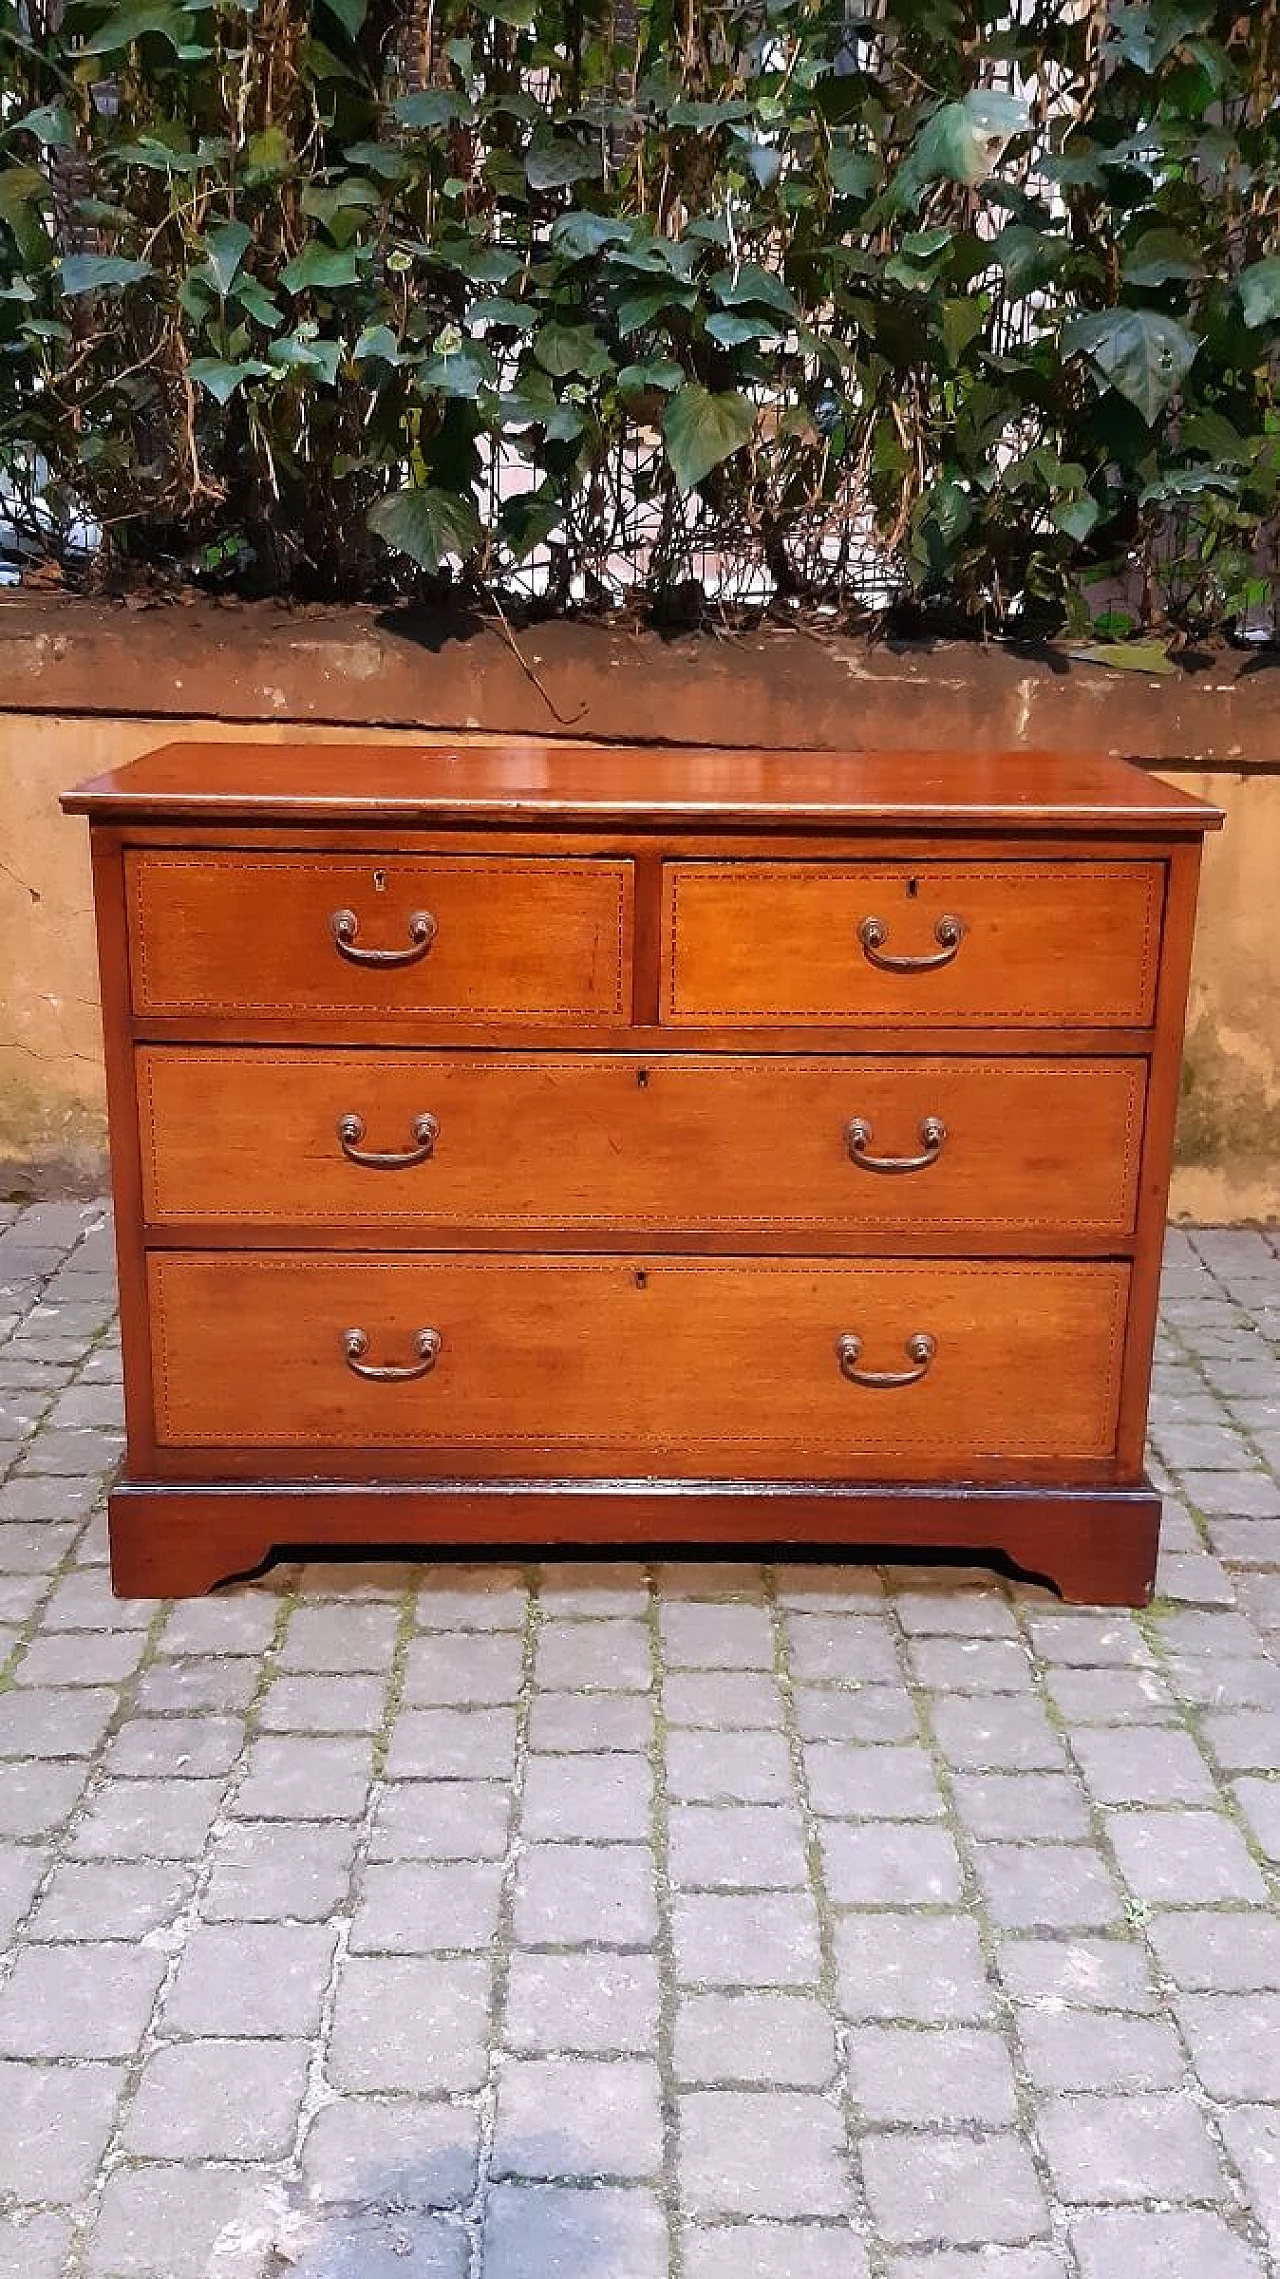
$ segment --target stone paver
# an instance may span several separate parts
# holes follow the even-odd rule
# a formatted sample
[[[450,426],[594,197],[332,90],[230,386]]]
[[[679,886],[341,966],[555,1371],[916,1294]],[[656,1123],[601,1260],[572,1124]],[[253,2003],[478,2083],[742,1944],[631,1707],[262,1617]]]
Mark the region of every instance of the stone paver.
[[[1280,2222],[1280,1236],[1253,1231],[1170,1233],[1152,1445],[1168,1503],[1158,1598],[1146,1614],[1071,1608],[980,1568],[713,1560],[282,1564],[253,1585],[174,1607],[111,1599],[100,1499],[119,1447],[120,1399],[105,1211],[95,1203],[0,1209],[0,2247],[1,2279],[555,2279],[1253,2279],[1275,2279]]]

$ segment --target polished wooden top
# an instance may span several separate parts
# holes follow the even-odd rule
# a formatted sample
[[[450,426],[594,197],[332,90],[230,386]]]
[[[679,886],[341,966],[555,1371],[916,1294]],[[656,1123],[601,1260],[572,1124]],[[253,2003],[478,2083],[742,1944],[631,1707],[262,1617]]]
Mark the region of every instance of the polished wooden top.
[[[1109,757],[957,749],[944,753],[792,751],[443,738],[435,735],[418,745],[403,743],[170,743],[63,795],[63,808],[101,820],[149,822],[427,824],[444,820],[513,826],[529,821],[608,826],[624,821],[706,828],[753,825],[978,830],[1198,833],[1222,824],[1219,810],[1159,781],[1140,766]]]

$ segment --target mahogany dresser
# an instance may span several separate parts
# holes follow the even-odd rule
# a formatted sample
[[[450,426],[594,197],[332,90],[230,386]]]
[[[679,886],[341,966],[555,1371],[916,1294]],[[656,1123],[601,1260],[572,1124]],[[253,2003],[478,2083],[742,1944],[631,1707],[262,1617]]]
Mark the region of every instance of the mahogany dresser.
[[[1122,762],[969,752],[872,756],[523,743],[404,746],[171,745],[66,797],[92,824],[124,1330],[128,1455],[109,1507],[116,1590],[190,1594],[301,1545],[717,1544],[956,1545],[1006,1556],[1072,1598],[1140,1604],[1152,1591],[1160,1503],[1143,1475],[1144,1429],[1200,846],[1218,813]]]

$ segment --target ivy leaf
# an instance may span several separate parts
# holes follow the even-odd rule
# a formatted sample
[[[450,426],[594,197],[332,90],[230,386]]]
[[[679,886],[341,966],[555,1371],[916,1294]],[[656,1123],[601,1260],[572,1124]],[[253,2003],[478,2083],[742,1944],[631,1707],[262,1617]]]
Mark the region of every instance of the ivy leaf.
[[[303,72],[317,83],[344,81],[353,85],[357,84],[357,76],[348,62],[336,54],[323,42],[313,35],[305,42],[302,53]]]
[[[404,361],[396,335],[387,324],[373,324],[365,327],[359,336],[352,351],[353,361],[360,362],[369,359],[377,359],[395,367]]]
[[[563,141],[530,149],[525,156],[525,175],[531,189],[537,192],[570,185],[582,180],[598,178],[602,170],[600,153],[573,142]]]
[[[349,146],[342,154],[347,163],[389,182],[404,182],[412,175],[413,167],[402,151],[389,144],[376,142],[361,142]]]
[[[1082,542],[1089,536],[1100,516],[1098,504],[1090,495],[1086,494],[1077,499],[1060,502],[1053,507],[1051,517],[1055,527],[1077,542]]]
[[[677,278],[682,282],[688,282],[696,256],[696,247],[687,240],[671,240],[637,234],[628,246],[611,251],[610,266],[656,278]]]
[[[1125,256],[1122,271],[1124,282],[1142,287],[1157,287],[1168,282],[1199,279],[1205,275],[1204,263],[1194,248],[1180,232],[1170,229],[1156,229],[1144,233]]]
[[[1280,318],[1280,255],[1272,255],[1252,264],[1241,272],[1238,285],[1244,322],[1252,330]]]
[[[440,262],[464,275],[472,282],[504,284],[522,268],[520,256],[510,249],[476,244],[467,239],[442,242],[422,249],[431,252]]]
[[[1246,464],[1252,455],[1250,445],[1226,417],[1218,412],[1205,410],[1192,415],[1182,423],[1181,438],[1185,448],[1201,452],[1218,464],[1224,466],[1241,466]]]
[[[92,292],[123,288],[155,273],[150,263],[117,255],[80,255],[64,257],[60,265],[61,289],[64,297],[73,297]]]
[[[705,331],[724,347],[731,347],[751,343],[778,342],[783,336],[771,319],[761,316],[744,316],[728,311],[717,311],[705,318]]]
[[[573,442],[584,432],[586,421],[583,414],[573,403],[561,403],[554,408],[544,422],[544,431],[547,442]]]
[[[253,232],[243,221],[231,220],[208,232],[203,241],[210,269],[220,295],[225,298],[232,286],[244,254],[252,240]]]
[[[454,123],[463,123],[474,117],[473,107],[461,96],[451,89],[431,87],[416,91],[399,99],[393,107],[393,114],[401,124],[414,129],[438,129]]]
[[[618,386],[623,395],[637,395],[656,389],[669,394],[682,385],[686,377],[684,369],[672,359],[661,358],[625,366],[618,373]]]
[[[960,101],[944,104],[926,121],[895,181],[893,203],[918,207],[923,190],[931,180],[948,179],[973,188],[992,175],[1009,141],[1030,129],[1029,107],[1020,99],[1001,92],[973,90]]]
[[[750,118],[755,108],[751,100],[713,100],[679,99],[667,108],[667,123],[674,128],[692,128],[704,130]]]
[[[940,331],[945,352],[950,364],[958,364],[965,350],[982,331],[986,320],[986,305],[981,297],[972,295],[964,298],[949,298],[943,301],[939,319]]]
[[[320,221],[325,229],[334,235],[334,226],[343,215],[359,216],[363,212],[378,208],[381,203],[379,192],[372,183],[359,176],[345,178],[334,184],[312,184],[304,191],[301,202],[302,209],[309,217]]]
[[[1157,0],[1155,5],[1125,5],[1112,8],[1108,40],[1110,55],[1117,55],[1145,75],[1151,75],[1188,36],[1205,29],[1213,14],[1209,7],[1169,5],[1167,0]]]
[[[754,406],[738,392],[713,393],[697,382],[687,382],[671,399],[663,417],[663,434],[669,459],[681,491],[691,491],[717,466],[734,455],[753,437],[756,418]]]
[[[672,307],[691,309],[695,304],[696,296],[692,289],[683,287],[673,280],[669,280],[622,294],[616,305],[615,316],[620,337],[627,339],[650,324],[665,310]]]
[[[903,238],[899,251],[886,262],[884,272],[886,278],[910,291],[924,291],[930,289],[950,256],[954,242],[952,232],[943,226],[934,230],[912,233]]]
[[[335,385],[342,352],[342,342],[323,339],[305,339],[294,335],[273,342],[267,351],[270,366],[279,369],[300,369],[314,371],[323,385]]]
[[[506,498],[500,507],[498,519],[500,532],[514,559],[520,562],[538,546],[548,540],[564,521],[564,506],[557,489],[545,483],[534,490]]]
[[[1073,653],[1083,661],[1123,670],[1137,671],[1144,674],[1169,675],[1177,669],[1163,644],[1156,640],[1146,639],[1084,646]]]
[[[433,354],[422,362],[418,377],[420,387],[427,391],[472,402],[482,386],[494,386],[497,380],[497,369],[494,359],[482,342],[469,341],[442,353]]]
[[[1065,261],[1067,248],[1063,240],[1023,223],[1011,223],[1002,228],[993,241],[991,249],[1003,272],[1006,298],[1016,300],[1051,283]]]
[[[258,359],[247,359],[237,362],[209,357],[194,359],[188,368],[191,377],[220,403],[224,406],[249,378],[269,376],[270,366]]]
[[[406,554],[423,569],[434,575],[449,556],[465,561],[481,544],[481,524],[472,498],[428,486],[414,486],[390,494],[377,502],[368,515],[368,525],[392,551]]]
[[[1063,328],[1062,343],[1064,355],[1086,354],[1105,381],[1138,410],[1150,428],[1191,368],[1200,347],[1199,341],[1174,319],[1155,311],[1116,308],[1072,320]]]
[[[1138,497],[1138,506],[1143,507],[1151,504],[1174,505],[1186,499],[1201,496],[1207,492],[1227,496],[1236,495],[1240,480],[1235,471],[1207,466],[1189,468],[1171,468],[1145,485]]]
[[[561,217],[552,228],[551,243],[554,250],[572,260],[587,258],[596,254],[606,245],[624,243],[631,237],[632,225],[627,221],[586,211],[580,211]]]
[[[611,360],[603,343],[591,325],[573,327],[564,325],[553,319],[542,326],[533,343],[534,357],[543,370],[554,377],[565,377],[575,373],[590,378],[597,377],[610,369]]]
[[[543,423],[550,417],[556,407],[556,396],[549,379],[536,365],[525,365],[515,389],[502,395],[499,401],[500,422],[504,430],[512,432]]]
[[[272,125],[252,135],[245,145],[243,156],[243,176],[248,181],[268,179],[288,171],[293,156],[285,129],[278,125]]]
[[[794,296],[779,277],[756,264],[744,263],[735,269],[718,272],[709,279],[709,290],[723,307],[750,305],[772,308],[789,317],[795,317],[798,312]]]
[[[81,52],[87,55],[111,54],[131,45],[148,33],[156,33],[165,38],[177,54],[187,42],[189,25],[182,11],[161,0],[144,0],[142,5],[127,5],[119,9],[85,42]]]
[[[14,133],[24,130],[32,133],[43,146],[55,148],[73,148],[75,141],[75,127],[63,102],[55,101],[34,108],[15,121],[9,131]]]
[[[834,142],[828,156],[828,171],[833,190],[840,196],[864,197],[870,194],[878,179],[880,170],[878,162],[871,153]]]
[[[367,14],[368,0],[321,0],[321,3],[340,25],[350,41],[355,42],[362,28]]]
[[[537,307],[502,296],[494,295],[476,300],[467,307],[464,320],[469,329],[483,324],[509,328],[523,332],[533,329],[538,321]]]
[[[154,131],[140,134],[136,142],[115,146],[108,155],[115,164],[140,167],[148,171],[163,172],[171,176],[188,176],[197,171],[203,162],[201,154],[188,148],[185,143],[174,143]]]
[[[272,330],[284,321],[284,311],[257,279],[241,271],[236,278],[232,291],[234,301],[267,330]]]
[[[355,284],[359,278],[359,267],[354,250],[329,247],[313,239],[281,270],[280,281],[292,295],[314,288],[334,288]]]
[[[49,185],[45,176],[37,167],[11,166],[0,170],[0,221],[12,227],[20,216],[48,192]]]

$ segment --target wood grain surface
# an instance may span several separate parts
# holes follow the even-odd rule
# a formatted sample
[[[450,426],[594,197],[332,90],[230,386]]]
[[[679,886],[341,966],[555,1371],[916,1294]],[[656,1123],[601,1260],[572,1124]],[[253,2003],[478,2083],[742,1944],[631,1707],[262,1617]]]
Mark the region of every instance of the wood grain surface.
[[[1146,1064],[1139,1060],[479,1053],[201,1049],[143,1046],[137,1056],[145,1215],[151,1229],[198,1225],[242,1245],[286,1226],[311,1243],[380,1235],[400,1246],[545,1238],[574,1229],[600,1247],[617,1248],[642,1229],[648,1239],[802,1235],[809,1231],[864,1244],[901,1231],[925,1238],[1127,1241],[1132,1233],[1142,1135]],[[353,1113],[364,1126],[363,1151],[413,1154],[415,1120],[430,1114],[438,1128],[429,1158],[394,1169],[348,1161],[339,1127]],[[887,1157],[919,1165],[899,1174],[873,1168]],[[931,1118],[944,1126],[936,1150],[921,1142]],[[859,1153],[849,1143],[855,1120],[871,1135]]]
[[[665,878],[663,1018],[672,1023],[728,1018],[783,1021],[912,1018],[923,1025],[1015,1022],[1145,1024],[1151,1020],[1159,962],[1164,866],[1154,862],[937,862],[924,858],[917,864],[670,863]],[[963,932],[949,962],[902,972],[882,969],[859,938],[871,918],[883,922],[885,955],[923,960],[939,956],[938,924],[958,918]]]
[[[361,1450],[374,1468],[379,1447],[430,1451],[464,1469],[846,1478],[947,1477],[977,1461],[1014,1476],[1025,1459],[1104,1460],[1114,1451],[1128,1270],[1119,1264],[822,1260],[424,1256],[414,1259],[177,1252],[151,1255],[149,1281],[154,1330],[157,1442],[162,1446]],[[884,1390],[846,1381],[836,1351],[841,1336],[857,1335],[868,1371],[906,1372],[909,1340],[923,1331],[936,1340],[936,1356],[916,1382]],[[343,1338],[352,1327],[365,1332],[369,1365],[410,1367],[420,1331],[438,1332],[441,1354],[430,1374],[400,1383],[369,1383],[351,1372]]]
[[[471,856],[449,857],[268,856],[239,852],[175,853],[136,849],[126,855],[133,1004],[139,1013],[258,1013],[284,1020],[294,1013],[375,1015],[391,1024],[425,1013],[614,1019],[630,1015],[632,868],[624,861]],[[412,946],[412,920],[428,913],[435,930],[426,953],[411,964],[367,966],[344,957],[334,939],[334,915],[345,908],[357,919],[356,949],[399,954]]]

